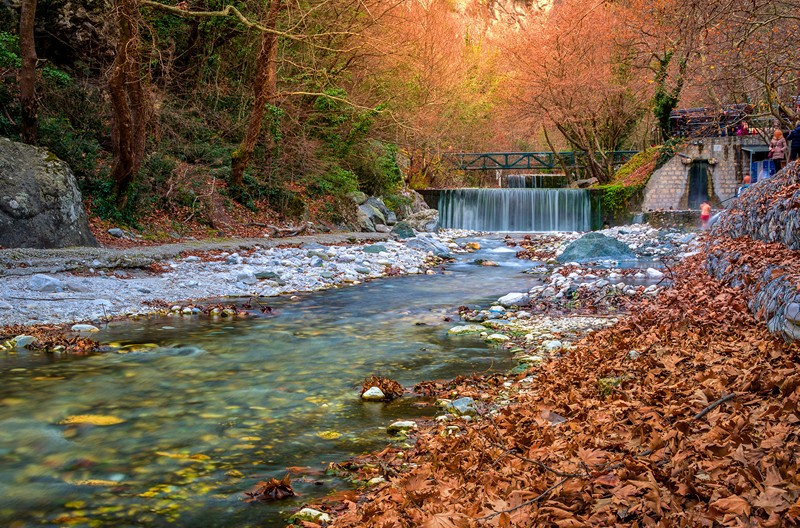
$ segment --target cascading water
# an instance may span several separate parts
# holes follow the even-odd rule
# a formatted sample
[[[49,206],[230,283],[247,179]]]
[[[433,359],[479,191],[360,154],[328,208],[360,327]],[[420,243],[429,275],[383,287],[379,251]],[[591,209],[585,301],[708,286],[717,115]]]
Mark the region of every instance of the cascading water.
[[[443,227],[484,231],[589,231],[591,227],[591,206],[588,192],[580,189],[469,189],[441,190],[438,204],[440,223]]]
[[[541,175],[529,174],[520,174],[516,175],[507,175],[507,188],[542,188],[543,179]]]

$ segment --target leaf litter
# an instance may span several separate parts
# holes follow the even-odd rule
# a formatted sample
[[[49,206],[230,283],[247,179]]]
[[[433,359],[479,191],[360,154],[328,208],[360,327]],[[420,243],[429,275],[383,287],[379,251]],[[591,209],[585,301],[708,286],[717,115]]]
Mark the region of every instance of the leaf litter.
[[[798,479],[800,375],[800,345],[775,338],[748,310],[749,294],[746,288],[734,289],[704,273],[704,256],[695,254],[673,270],[673,286],[654,299],[642,298],[628,317],[579,341],[569,354],[516,377],[512,389],[504,388],[503,377],[495,374],[420,384],[414,391],[449,398],[456,395],[498,399],[501,394],[512,403],[484,412],[478,421],[429,422],[409,448],[390,446],[381,452],[334,465],[334,470],[355,472],[364,481],[380,476],[387,480],[368,489],[357,499],[321,505],[335,516],[332,526],[406,527],[553,526],[565,527],[590,525],[779,526],[800,523],[800,483]],[[769,248],[768,260],[783,259],[784,265],[796,269],[798,252]],[[741,241],[715,240],[716,249],[725,244],[742,252]]]

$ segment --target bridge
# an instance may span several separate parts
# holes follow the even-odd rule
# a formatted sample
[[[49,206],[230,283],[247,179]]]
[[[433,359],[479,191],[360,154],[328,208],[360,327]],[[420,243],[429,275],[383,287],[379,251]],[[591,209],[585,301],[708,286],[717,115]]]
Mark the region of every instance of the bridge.
[[[585,166],[585,152],[566,151],[558,153],[548,152],[500,152],[478,153],[446,153],[442,155],[444,161],[450,164],[454,170],[514,170],[518,169],[531,170],[559,169],[564,165],[571,168],[580,168]],[[612,165],[617,166],[624,164],[638,152],[634,150],[609,152],[612,156]]]

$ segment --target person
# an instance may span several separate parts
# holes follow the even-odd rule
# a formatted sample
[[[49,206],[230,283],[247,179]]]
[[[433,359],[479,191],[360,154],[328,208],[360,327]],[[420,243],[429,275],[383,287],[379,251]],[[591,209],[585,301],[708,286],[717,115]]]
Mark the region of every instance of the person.
[[[780,171],[786,158],[787,144],[780,129],[775,129],[772,139],[770,143],[769,156],[774,163],[776,172]]]
[[[749,128],[746,121],[742,121],[736,131],[736,135],[738,136],[742,136],[749,135]]]
[[[736,192],[736,197],[740,196],[743,191],[750,186],[751,180],[751,178],[749,174],[748,174],[744,176],[743,181],[741,186],[739,186]]]
[[[702,229],[706,230],[708,228],[711,215],[711,208],[710,204],[705,200],[700,206],[700,217],[702,225]]]
[[[800,159],[800,121],[797,121],[793,130],[786,136],[786,140],[790,141],[790,146],[791,148],[789,161]]]

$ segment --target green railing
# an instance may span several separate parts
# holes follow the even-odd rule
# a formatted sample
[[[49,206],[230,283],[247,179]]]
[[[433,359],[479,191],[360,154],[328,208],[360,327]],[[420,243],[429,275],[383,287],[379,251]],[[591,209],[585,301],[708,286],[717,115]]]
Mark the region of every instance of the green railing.
[[[565,151],[557,153],[549,152],[525,152],[447,153],[443,154],[443,160],[451,165],[454,170],[551,170],[560,168],[564,165],[571,168],[581,168],[585,166],[586,152]],[[639,151],[632,150],[611,152],[613,165],[617,166],[625,163]]]

